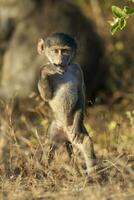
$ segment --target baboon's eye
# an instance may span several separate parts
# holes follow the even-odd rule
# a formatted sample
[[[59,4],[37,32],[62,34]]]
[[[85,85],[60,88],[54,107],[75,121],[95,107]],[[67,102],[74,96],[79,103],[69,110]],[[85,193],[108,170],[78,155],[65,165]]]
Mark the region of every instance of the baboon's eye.
[[[71,51],[67,49],[63,49],[62,52],[64,54],[69,54],[70,52]]]
[[[54,49],[54,53],[58,54],[59,50],[58,49]]]
[[[53,54],[55,54],[53,53],[58,54],[59,50],[57,49],[51,49],[51,51]]]

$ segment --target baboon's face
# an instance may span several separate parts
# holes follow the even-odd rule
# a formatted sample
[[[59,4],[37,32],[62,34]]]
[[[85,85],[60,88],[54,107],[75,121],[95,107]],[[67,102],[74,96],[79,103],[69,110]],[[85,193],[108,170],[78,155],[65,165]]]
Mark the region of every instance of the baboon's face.
[[[65,69],[68,65],[69,64],[72,57],[72,49],[68,47],[53,46],[53,47],[46,48],[46,55],[51,63],[57,66],[61,66],[60,67]]]

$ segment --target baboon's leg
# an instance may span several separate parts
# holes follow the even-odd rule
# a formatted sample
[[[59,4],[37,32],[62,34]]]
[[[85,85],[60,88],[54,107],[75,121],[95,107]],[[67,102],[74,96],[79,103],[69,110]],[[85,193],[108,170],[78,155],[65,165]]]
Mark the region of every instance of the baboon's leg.
[[[73,150],[72,143],[70,141],[66,141],[65,143],[68,154],[70,159],[72,158]]]
[[[48,156],[48,164],[50,165],[54,158],[56,149],[57,149],[57,146],[54,144],[53,143],[50,147],[49,153]]]
[[[93,170],[93,166],[94,166],[96,161],[96,157],[94,151],[93,143],[91,138],[88,134],[84,126],[83,127],[83,132],[84,136],[82,141],[80,142],[75,142],[74,140],[75,144],[82,154],[85,160],[87,171],[87,172],[89,175],[92,170]],[[80,134],[82,134],[81,132]]]
[[[53,121],[50,126],[48,130],[48,134],[50,135],[50,139],[52,144],[50,147],[50,149],[48,157],[48,163],[50,164],[54,158],[55,152],[58,148],[61,144],[62,145],[66,144],[66,147],[69,154],[71,154],[71,145],[69,148],[69,144],[67,144],[65,143],[69,140],[68,139],[65,132],[62,127],[58,126],[57,122]]]
[[[94,153],[93,144],[91,139],[90,136],[85,135],[85,136],[82,143],[80,144],[81,143],[77,144],[77,145],[84,157],[87,169],[87,172],[88,174],[92,171],[93,167],[95,164],[96,157]]]

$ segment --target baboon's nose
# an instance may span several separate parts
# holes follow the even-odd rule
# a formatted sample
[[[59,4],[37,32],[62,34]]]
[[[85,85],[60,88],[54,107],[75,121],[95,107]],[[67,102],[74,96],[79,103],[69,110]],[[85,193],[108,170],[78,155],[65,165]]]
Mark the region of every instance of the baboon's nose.
[[[61,65],[62,67],[62,59],[59,59],[57,63],[57,65]]]

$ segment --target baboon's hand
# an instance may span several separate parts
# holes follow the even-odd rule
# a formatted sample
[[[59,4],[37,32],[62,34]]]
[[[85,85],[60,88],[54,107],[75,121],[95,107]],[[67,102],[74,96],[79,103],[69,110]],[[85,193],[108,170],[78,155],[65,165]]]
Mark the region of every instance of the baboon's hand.
[[[64,72],[64,71],[60,66],[56,66],[52,64],[51,65],[47,65],[42,68],[41,73],[42,78],[46,76],[47,75],[53,75],[57,73],[62,75]]]
[[[61,76],[64,72],[64,70],[59,66],[57,67],[56,65],[56,73],[61,74]]]
[[[77,142],[78,143],[82,143],[84,136],[82,129],[83,128],[81,128],[77,126],[75,128],[75,125],[72,129],[73,141]]]

